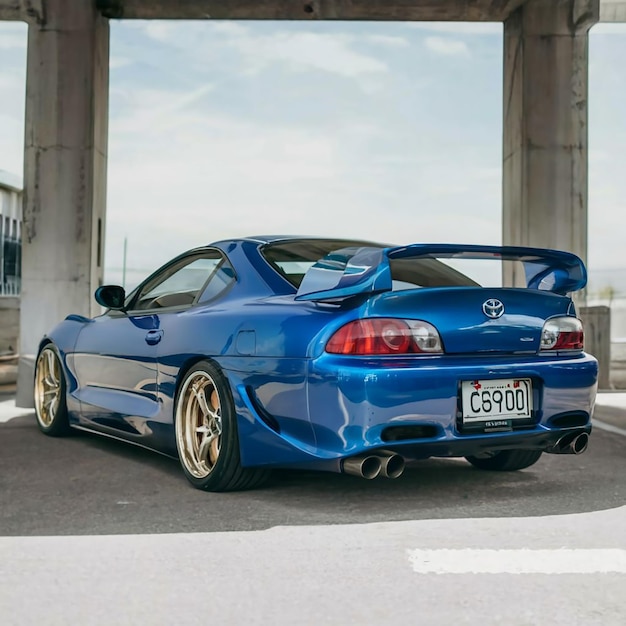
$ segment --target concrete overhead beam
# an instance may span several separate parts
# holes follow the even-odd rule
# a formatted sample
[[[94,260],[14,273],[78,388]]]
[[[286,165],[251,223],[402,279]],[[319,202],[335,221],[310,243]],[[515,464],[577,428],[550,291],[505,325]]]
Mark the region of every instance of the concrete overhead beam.
[[[32,23],[43,23],[44,19],[44,11],[42,5],[43,0],[0,0],[0,21],[4,20],[9,21],[22,21]]]
[[[600,22],[626,22],[626,0],[602,0],[600,6]]]
[[[181,19],[320,20],[435,21],[503,21],[514,11],[524,4],[526,0],[95,0],[103,15],[112,18],[143,19]]]

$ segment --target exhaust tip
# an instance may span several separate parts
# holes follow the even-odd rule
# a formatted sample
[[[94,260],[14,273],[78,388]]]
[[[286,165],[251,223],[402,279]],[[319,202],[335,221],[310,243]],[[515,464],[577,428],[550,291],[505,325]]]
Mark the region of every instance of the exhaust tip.
[[[362,457],[354,457],[344,460],[343,465],[343,471],[346,473],[364,478],[368,480],[371,480],[377,477],[381,472],[382,466],[381,459],[376,456],[366,456]]]
[[[405,462],[403,457],[395,453],[387,453],[381,456],[381,475],[386,478],[394,479],[397,478],[403,474],[405,467]]]
[[[589,439],[589,435],[586,433],[582,433],[573,439],[570,445],[572,452],[577,455],[585,452],[588,446]]]
[[[558,454],[581,454],[587,450],[589,439],[589,434],[585,432],[580,433],[569,433],[560,438],[558,441],[545,451],[549,453]]]

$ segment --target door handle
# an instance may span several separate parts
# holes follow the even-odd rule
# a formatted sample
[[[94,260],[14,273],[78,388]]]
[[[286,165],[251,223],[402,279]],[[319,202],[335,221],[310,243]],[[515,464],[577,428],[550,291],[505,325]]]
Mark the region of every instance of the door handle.
[[[163,335],[163,330],[151,330],[146,334],[145,339],[146,343],[150,345],[154,345],[158,344],[161,340]]]

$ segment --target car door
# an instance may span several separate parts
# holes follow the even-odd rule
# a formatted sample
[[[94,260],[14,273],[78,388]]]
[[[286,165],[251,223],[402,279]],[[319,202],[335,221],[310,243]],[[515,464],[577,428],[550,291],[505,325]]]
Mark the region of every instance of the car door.
[[[159,396],[164,406],[163,418],[168,421],[172,421],[179,369],[191,357],[206,356],[220,352],[215,343],[222,336],[213,322],[213,313],[220,305],[221,298],[235,282],[235,272],[227,258],[218,249],[208,253],[194,264],[195,270],[202,266],[202,271],[208,273],[205,282],[198,291],[192,307],[172,307],[159,313],[160,329],[164,332],[157,348],[157,368]],[[206,351],[213,343],[213,350]]]
[[[136,422],[157,413],[159,408],[156,386],[156,346],[159,329],[159,316],[149,313],[128,313],[111,312],[93,320],[92,324],[87,324],[79,334],[74,355],[74,367],[78,383],[77,397],[81,406],[81,421],[87,422],[90,427],[101,427],[105,430],[111,428],[131,433],[138,433]]]
[[[153,432],[150,422],[171,421],[171,417],[163,414],[163,405],[157,385],[158,370],[157,361],[159,346],[165,335],[163,318],[190,308],[216,268],[216,251],[206,250],[183,255],[162,268],[150,277],[127,298],[127,312],[110,311],[86,326],[78,337],[74,361],[79,387],[77,396],[81,402],[82,419],[90,423],[90,427],[102,430],[114,429],[135,436],[151,436]]]

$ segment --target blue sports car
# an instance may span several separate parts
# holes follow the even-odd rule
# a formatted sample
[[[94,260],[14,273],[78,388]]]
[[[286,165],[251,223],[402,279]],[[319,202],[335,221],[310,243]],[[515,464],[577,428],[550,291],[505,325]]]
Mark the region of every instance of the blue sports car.
[[[597,385],[597,360],[583,351],[583,328],[569,294],[586,285],[586,269],[574,254],[545,249],[443,244],[386,245],[369,242],[319,238],[266,236],[222,241],[184,253],[159,269],[127,295],[121,286],[101,286],[94,296],[107,312],[93,319],[71,314],[42,339],[36,363],[34,393],[38,426],[46,435],[61,436],[73,428],[109,436],[179,458],[184,473],[194,487],[211,491],[241,490],[261,485],[272,468],[301,468],[350,473],[367,478],[400,476],[407,461],[435,457],[465,457],[473,466],[486,470],[520,470],[536,463],[543,452],[579,454],[587,448]],[[515,288],[487,287],[459,269],[461,263],[489,261],[510,265]]]

